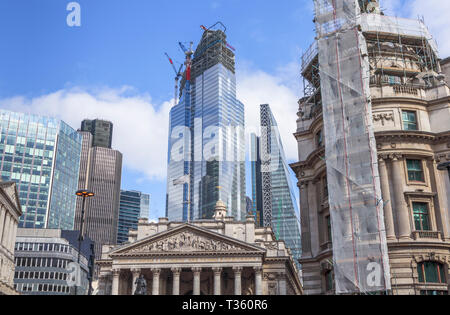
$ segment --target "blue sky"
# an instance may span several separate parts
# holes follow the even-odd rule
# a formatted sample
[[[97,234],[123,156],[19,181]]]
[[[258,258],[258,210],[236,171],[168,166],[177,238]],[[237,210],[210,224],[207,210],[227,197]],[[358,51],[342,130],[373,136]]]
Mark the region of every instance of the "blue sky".
[[[78,0],[81,7],[81,27],[69,27],[66,23],[68,0],[1,0],[0,5],[0,98],[0,107],[10,109],[59,117],[77,129],[83,118],[102,118],[112,120],[115,128],[113,146],[124,154],[123,180],[122,188],[139,190],[152,194],[151,209],[154,218],[164,215],[168,114],[172,103],[174,74],[164,55],[166,51],[173,59],[182,62],[183,56],[177,45],[178,41],[197,43],[202,34],[201,25],[209,26],[220,20],[227,26],[228,41],[236,50],[238,96],[246,105],[246,120],[250,126],[257,126],[259,104],[269,103],[279,123],[286,153],[290,162],[296,160],[297,148],[294,136],[298,97],[302,96],[300,72],[300,57],[314,39],[313,2],[309,0],[283,0],[279,1],[257,0],[172,1],[146,0]],[[405,1],[393,0],[382,2],[388,13],[408,17],[423,14],[440,41],[445,52],[450,54],[447,35],[441,32],[449,27],[446,14],[429,9],[435,0],[424,1],[418,0]],[[448,6],[439,1],[440,6]]]

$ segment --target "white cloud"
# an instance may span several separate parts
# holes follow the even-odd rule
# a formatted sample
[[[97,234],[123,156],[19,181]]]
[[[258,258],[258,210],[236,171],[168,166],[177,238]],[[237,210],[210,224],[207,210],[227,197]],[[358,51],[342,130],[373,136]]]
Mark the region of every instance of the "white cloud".
[[[0,100],[0,108],[60,118],[77,130],[81,124],[81,121],[86,118],[93,119],[98,118],[112,121],[114,125],[113,147],[124,154],[124,164],[132,170],[140,171],[150,179],[163,180],[166,176],[167,145],[170,102],[165,102],[156,107],[148,95],[136,94],[129,86],[118,89],[103,88],[92,90],[79,88],[65,89],[46,95],[30,99],[18,97]]]
[[[246,126],[247,130],[259,130],[260,122],[260,104],[269,104],[274,116],[278,123],[287,160],[298,160],[297,143],[293,135],[296,130],[296,125],[298,106],[297,104],[298,98],[296,86],[300,83],[299,65],[295,63],[290,63],[284,67],[280,68],[274,76],[260,70],[254,70],[250,65],[243,65],[237,75],[237,97],[245,104],[246,112]]]
[[[77,130],[84,118],[93,119],[98,118],[112,121],[114,125],[113,142],[113,148],[123,153],[125,166],[142,174],[142,179],[164,181],[167,174],[167,163],[169,112],[174,100],[155,105],[148,94],[139,94],[133,88],[125,86],[115,89],[106,87],[90,89],[78,87],[62,89],[52,93],[32,98],[18,97],[9,98],[0,100],[0,108],[21,112],[30,113],[60,118]],[[295,85],[300,79],[297,75],[299,66],[293,63],[279,69],[277,74],[273,75],[245,66],[238,74],[237,82],[238,92],[238,98],[246,105],[246,125],[254,130],[259,130],[259,104],[269,104],[278,122],[287,158],[293,160],[297,160],[297,146],[293,134],[296,129],[297,95],[295,95]]]

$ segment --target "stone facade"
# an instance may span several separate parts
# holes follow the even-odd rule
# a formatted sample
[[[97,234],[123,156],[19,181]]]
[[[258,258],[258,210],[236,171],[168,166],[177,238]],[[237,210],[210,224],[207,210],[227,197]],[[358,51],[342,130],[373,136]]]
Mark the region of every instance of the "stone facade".
[[[14,287],[14,272],[15,268],[14,259],[14,249],[17,230],[19,219],[22,214],[22,212],[18,194],[15,183],[9,182],[0,182],[0,295],[16,295],[17,293]]]
[[[104,246],[101,260],[97,261],[100,271],[99,276],[98,295],[132,295],[136,288],[135,281],[142,274],[147,282],[147,294],[152,295],[299,295],[303,293],[297,269],[290,251],[282,241],[276,241],[273,231],[269,228],[257,228],[253,217],[248,217],[245,222],[237,221],[232,217],[226,217],[227,211],[223,202],[219,201],[216,205],[214,219],[195,221],[191,223],[169,222],[167,218],[160,219],[158,223],[150,223],[145,219],[140,220],[138,230],[130,232],[129,243],[121,246]]]
[[[418,55],[414,55],[412,47],[423,45],[424,39],[405,36],[399,40],[400,36],[393,34],[380,38],[376,34],[364,33],[368,44],[371,69],[371,83],[370,88],[382,194],[385,202],[384,213],[391,271],[392,294],[405,294],[448,293],[449,288],[450,238],[450,186],[447,171],[438,171],[437,165],[450,160],[450,89],[440,72],[448,72],[448,58],[443,66],[437,65],[434,70],[425,69],[423,64],[418,64]],[[326,172],[322,109],[320,97],[320,80],[317,80],[318,58],[312,54],[303,68],[303,74],[314,94],[301,99],[295,136],[298,142],[299,162],[291,165],[297,176],[300,198],[303,255],[301,259],[305,294],[333,294],[332,240],[330,236],[330,226]],[[420,278],[422,262],[433,262],[443,268],[446,279],[440,279],[440,283],[430,283]],[[418,203],[426,205],[429,227],[425,229],[417,229],[414,206]],[[415,119],[415,128],[406,128],[404,115],[408,111]],[[419,180],[413,178],[409,164],[412,160],[416,161],[419,173]],[[398,47],[410,50],[402,56],[394,53]],[[408,45],[401,45],[401,40]]]

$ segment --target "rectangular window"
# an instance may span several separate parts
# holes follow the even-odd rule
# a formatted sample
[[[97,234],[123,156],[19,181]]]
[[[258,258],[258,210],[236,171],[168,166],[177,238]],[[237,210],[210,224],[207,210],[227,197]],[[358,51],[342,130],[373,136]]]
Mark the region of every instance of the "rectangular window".
[[[429,213],[429,208],[427,203],[424,203],[414,202],[413,205],[415,227],[417,231],[431,231],[431,227]]]
[[[326,217],[327,227],[327,233],[328,241],[331,242],[332,242],[332,234],[331,217],[329,216]]]
[[[407,165],[408,177],[409,181],[425,182],[424,171],[423,172],[422,161],[420,160],[413,160],[407,159],[409,160],[406,160]]]
[[[418,129],[417,117],[417,113],[414,111],[403,111],[402,113],[402,117],[404,130],[409,131],[417,131]]]

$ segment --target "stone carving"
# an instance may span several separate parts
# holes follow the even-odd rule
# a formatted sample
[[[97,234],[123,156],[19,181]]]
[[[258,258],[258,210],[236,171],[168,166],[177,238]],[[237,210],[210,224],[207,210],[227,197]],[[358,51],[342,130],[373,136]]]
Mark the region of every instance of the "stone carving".
[[[373,116],[373,120],[377,122],[380,120],[383,126],[385,125],[385,121],[394,121],[393,114],[394,113],[382,113],[378,114],[374,114]]]
[[[244,249],[220,240],[209,239],[201,235],[196,234],[191,231],[185,231],[161,240],[156,241],[134,248],[130,250],[131,253],[148,252],[184,252],[207,251],[233,251],[242,250]]]

